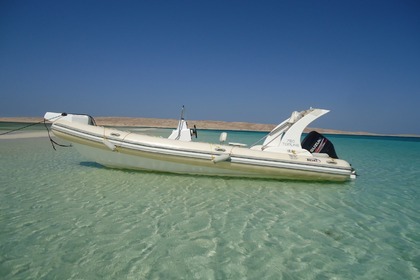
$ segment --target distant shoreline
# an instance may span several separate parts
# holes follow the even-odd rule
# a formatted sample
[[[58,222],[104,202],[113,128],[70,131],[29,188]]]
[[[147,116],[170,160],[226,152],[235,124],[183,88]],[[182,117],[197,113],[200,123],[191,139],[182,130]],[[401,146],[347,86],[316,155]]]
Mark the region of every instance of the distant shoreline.
[[[95,117],[96,125],[105,126],[128,127],[139,127],[162,128],[176,128],[179,120],[173,119],[145,118],[115,117]],[[247,131],[254,131],[269,132],[277,125],[271,124],[266,124],[242,122],[232,122],[205,120],[188,120],[189,126],[196,125],[197,129],[220,130]],[[366,132],[353,132],[320,128],[308,128],[304,131],[307,132],[314,130],[324,134],[358,135],[371,136],[383,136],[406,137],[420,137],[420,135],[410,134],[381,134]],[[29,117],[0,117],[0,122],[26,123],[24,124],[33,123],[38,123],[43,121],[43,118]]]

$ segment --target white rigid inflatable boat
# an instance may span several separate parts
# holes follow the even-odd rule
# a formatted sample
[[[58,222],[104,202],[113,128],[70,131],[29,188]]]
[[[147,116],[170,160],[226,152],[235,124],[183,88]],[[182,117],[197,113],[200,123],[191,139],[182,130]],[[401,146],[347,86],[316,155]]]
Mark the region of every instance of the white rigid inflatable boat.
[[[44,119],[52,122],[51,130],[56,137],[70,142],[85,157],[106,167],[199,175],[298,180],[343,181],[355,178],[355,172],[349,163],[338,158],[331,142],[320,134],[311,131],[301,143],[301,135],[309,123],[329,112],[328,110],[311,108],[304,111],[292,113],[291,117],[287,119],[274,128],[266,137],[262,145],[256,145],[249,148],[239,143],[225,143],[226,133],[221,134],[220,143],[208,143],[192,141],[192,136],[197,133],[195,128],[189,129],[182,113],[178,126],[168,138],[157,137],[139,134],[95,125],[94,119],[87,115],[46,112]]]

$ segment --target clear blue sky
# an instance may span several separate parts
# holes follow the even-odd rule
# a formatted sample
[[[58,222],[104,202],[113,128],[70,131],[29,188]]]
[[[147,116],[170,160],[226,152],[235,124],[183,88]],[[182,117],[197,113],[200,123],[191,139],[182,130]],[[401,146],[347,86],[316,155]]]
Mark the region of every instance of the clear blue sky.
[[[317,107],[332,111],[311,126],[325,128],[382,133],[405,133],[420,134],[420,0],[375,1],[280,1],[207,1],[203,0],[171,1],[12,1],[2,0],[0,4],[0,77],[1,117],[24,116],[42,116],[47,111],[88,113],[94,116],[111,116],[177,118],[182,105],[187,106],[187,119],[238,121],[276,124],[290,115],[291,111]]]

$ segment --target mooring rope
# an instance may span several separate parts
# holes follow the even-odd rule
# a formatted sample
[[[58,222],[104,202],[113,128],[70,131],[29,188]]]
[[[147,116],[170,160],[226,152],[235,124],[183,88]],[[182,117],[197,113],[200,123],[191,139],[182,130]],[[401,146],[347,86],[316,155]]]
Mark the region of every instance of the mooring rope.
[[[44,119],[38,122],[29,124],[18,128],[14,129],[1,133],[0,132],[0,136],[4,135],[21,130],[25,129],[32,126],[38,125],[42,123],[43,123],[47,131],[49,139],[51,143],[54,150],[56,150],[55,145],[57,145],[61,147],[71,147],[71,145],[66,145],[60,144],[53,140],[51,136],[50,131],[47,125],[46,121],[51,121],[55,119],[58,119],[62,117],[67,116],[67,113],[62,113],[61,115],[53,117],[49,119]]]
[[[0,134],[0,135],[4,135],[14,132],[30,127],[35,125],[42,124],[40,123],[44,122],[44,120],[41,121],[36,123],[32,123],[22,127],[14,129],[1,133]]]
[[[50,131],[46,123],[46,119],[43,120],[44,124],[44,125],[47,131],[50,142],[54,150],[56,151],[55,145],[62,147],[69,147],[73,146],[71,144],[69,145],[60,144],[58,143],[54,140],[52,138],[50,134]],[[57,118],[58,117],[55,117],[51,119]]]

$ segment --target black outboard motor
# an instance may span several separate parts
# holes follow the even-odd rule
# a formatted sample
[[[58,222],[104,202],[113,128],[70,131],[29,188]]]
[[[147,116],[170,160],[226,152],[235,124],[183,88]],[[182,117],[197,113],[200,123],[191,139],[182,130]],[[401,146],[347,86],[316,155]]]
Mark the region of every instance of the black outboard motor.
[[[332,143],[326,137],[315,131],[312,131],[304,138],[301,144],[302,148],[307,150],[312,153],[324,153],[328,154],[331,158],[335,158],[338,159],[335,149]]]

